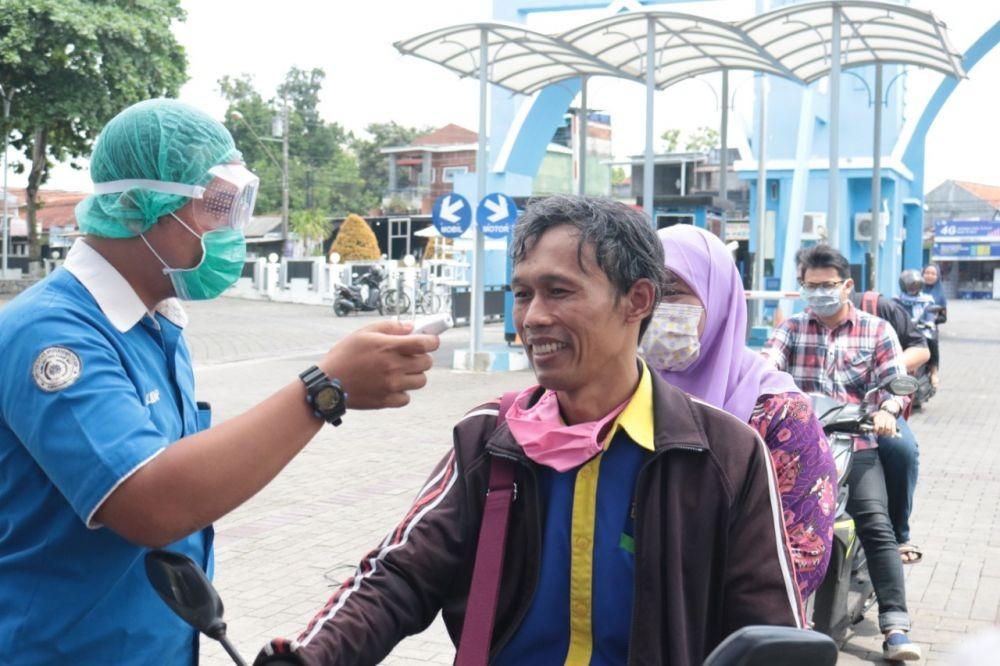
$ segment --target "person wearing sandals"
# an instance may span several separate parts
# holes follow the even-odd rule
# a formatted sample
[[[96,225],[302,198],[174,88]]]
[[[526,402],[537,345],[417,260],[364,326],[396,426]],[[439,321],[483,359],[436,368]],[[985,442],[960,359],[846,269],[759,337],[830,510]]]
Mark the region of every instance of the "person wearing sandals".
[[[920,647],[908,638],[911,623],[906,600],[905,578],[895,533],[889,516],[885,479],[877,448],[877,436],[896,434],[896,420],[909,401],[880,390],[869,396],[870,390],[895,376],[907,374],[898,337],[886,321],[855,308],[848,297],[854,286],[847,259],[834,248],[822,244],[801,249],[796,256],[800,286],[808,308],[774,328],[762,352],[781,370],[788,371],[802,390],[824,394],[842,402],[857,404],[872,417],[872,432],[854,435],[854,454],[848,480],[849,492],[847,511],[854,518],[858,536],[863,546],[879,608],[879,629],[884,634],[883,657],[890,661],[920,660]]]
[[[920,562],[923,555],[919,547],[910,542],[909,519],[912,513],[915,489],[919,474],[919,444],[904,414],[897,417],[897,435],[883,435],[878,438],[878,452],[883,468],[887,493],[889,515],[899,546],[901,561],[905,564],[914,564]],[[908,373],[915,376],[919,368],[929,361],[931,355],[926,338],[916,327],[905,308],[898,302],[875,292],[860,293],[855,291],[849,297],[854,306],[886,321],[897,334],[903,353],[902,359]]]
[[[829,561],[836,505],[837,470],[826,438],[812,410],[810,399],[800,391],[789,374],[776,370],[762,356],[746,347],[747,306],[741,278],[729,252],[719,238],[692,225],[677,225],[657,232],[663,245],[667,275],[661,303],[640,346],[647,364],[669,383],[749,423],[767,444],[775,467],[799,591],[804,600],[813,593],[823,579]]]

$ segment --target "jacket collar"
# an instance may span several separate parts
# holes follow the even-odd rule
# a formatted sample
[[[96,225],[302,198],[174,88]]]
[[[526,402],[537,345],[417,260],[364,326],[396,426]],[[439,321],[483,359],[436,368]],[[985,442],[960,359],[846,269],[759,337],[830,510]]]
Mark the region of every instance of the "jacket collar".
[[[127,280],[98,252],[89,245],[81,238],[76,241],[67,255],[64,266],[90,293],[103,313],[117,330],[123,333],[127,332],[147,315],[152,316]],[[161,301],[154,310],[180,328],[186,326],[188,319],[184,309],[176,297]]]
[[[658,373],[646,370],[652,386],[653,430],[654,451],[659,452],[673,449],[710,448],[706,433],[695,415],[691,398],[681,390],[667,383]],[[505,424],[494,432],[487,442],[487,449],[503,455],[525,461],[529,460],[511,434],[508,428]],[[540,397],[544,389],[540,388],[531,398],[532,403]]]

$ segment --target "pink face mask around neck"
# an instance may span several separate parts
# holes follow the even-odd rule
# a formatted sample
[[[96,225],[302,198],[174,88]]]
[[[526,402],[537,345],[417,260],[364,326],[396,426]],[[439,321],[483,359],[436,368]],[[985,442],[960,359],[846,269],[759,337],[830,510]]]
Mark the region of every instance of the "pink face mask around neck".
[[[530,459],[563,473],[586,462],[602,451],[602,440],[606,427],[622,412],[629,401],[625,401],[600,420],[570,425],[565,424],[560,414],[556,393],[548,389],[531,408],[525,406],[539,387],[535,385],[518,395],[506,416],[506,421],[514,438]]]

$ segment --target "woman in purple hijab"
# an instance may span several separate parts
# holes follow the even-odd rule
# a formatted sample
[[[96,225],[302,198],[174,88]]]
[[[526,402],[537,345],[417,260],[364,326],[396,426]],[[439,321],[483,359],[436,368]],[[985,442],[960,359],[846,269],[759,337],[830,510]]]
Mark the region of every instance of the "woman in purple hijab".
[[[667,381],[703,401],[731,413],[745,421],[758,432],[771,451],[799,588],[803,600],[820,584],[829,562],[835,507],[836,468],[828,444],[807,397],[800,392],[789,374],[775,370],[762,356],[746,347],[747,308],[742,281],[731,255],[718,237],[691,225],[677,225],[659,232],[665,253],[669,281],[664,290],[664,296],[640,345],[647,364]]]

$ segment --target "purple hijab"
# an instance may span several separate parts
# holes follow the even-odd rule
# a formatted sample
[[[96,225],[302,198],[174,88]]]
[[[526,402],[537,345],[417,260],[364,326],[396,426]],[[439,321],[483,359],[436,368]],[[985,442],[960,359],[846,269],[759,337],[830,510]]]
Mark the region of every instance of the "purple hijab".
[[[720,239],[706,231],[689,225],[676,225],[658,232],[664,249],[666,267],[686,283],[702,302],[706,311],[705,328],[700,338],[701,348],[698,359],[684,371],[660,371],[661,377],[695,397],[748,421],[760,395],[800,392],[789,374],[777,370],[759,354],[746,347],[747,310],[743,284],[733,259]]]

